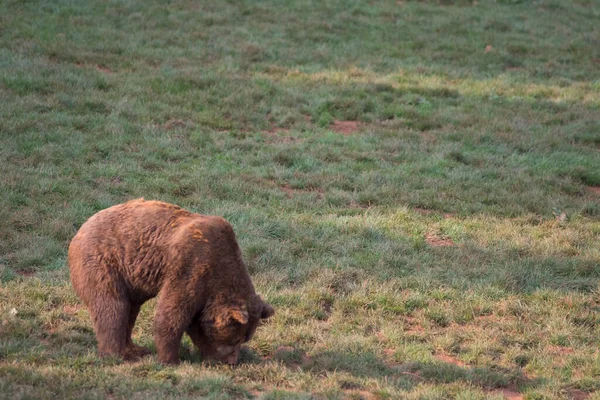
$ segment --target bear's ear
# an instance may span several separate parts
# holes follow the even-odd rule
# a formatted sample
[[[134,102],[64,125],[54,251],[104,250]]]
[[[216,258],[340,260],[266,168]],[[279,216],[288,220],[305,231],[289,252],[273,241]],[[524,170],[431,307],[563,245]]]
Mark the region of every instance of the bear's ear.
[[[230,310],[229,311],[229,315],[230,319],[232,319],[242,324],[246,324],[247,323],[249,319],[249,315],[247,311],[246,310],[236,309],[232,309]]]
[[[262,306],[261,315],[261,319],[265,319],[269,318],[274,315],[275,311],[272,306],[265,302],[263,302]]]
[[[246,324],[249,319],[249,315],[247,311],[239,308],[230,308],[220,312],[214,320],[215,325],[221,328],[225,327],[229,325],[233,322],[237,322],[242,324]]]

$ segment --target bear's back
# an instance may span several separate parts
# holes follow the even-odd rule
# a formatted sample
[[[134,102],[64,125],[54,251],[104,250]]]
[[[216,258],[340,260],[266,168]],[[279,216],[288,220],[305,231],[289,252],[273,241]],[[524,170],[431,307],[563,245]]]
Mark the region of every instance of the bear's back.
[[[221,275],[235,277],[235,281],[249,281],[249,277],[242,261],[240,251],[231,225],[221,217],[207,216],[192,213],[174,205],[157,201],[146,201],[142,199],[137,199],[99,211],[82,225],[69,247],[69,263],[72,275],[99,273],[98,269],[105,269],[118,276],[133,292],[142,297],[152,297],[156,295],[165,281],[177,275],[202,274],[215,271]],[[206,271],[191,271],[204,267]],[[102,264],[92,260],[102,260]]]

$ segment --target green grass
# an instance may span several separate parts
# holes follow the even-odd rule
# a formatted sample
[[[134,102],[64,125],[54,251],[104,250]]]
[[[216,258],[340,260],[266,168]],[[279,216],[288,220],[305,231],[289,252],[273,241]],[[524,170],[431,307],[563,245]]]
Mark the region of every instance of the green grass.
[[[597,0],[265,1],[155,1],[0,1],[0,398],[260,398],[269,399],[418,398],[501,399],[504,391],[520,392],[527,399],[600,398],[600,193],[600,115],[600,4]],[[153,356],[133,365],[99,357],[89,317],[71,288],[65,263],[68,243],[82,222],[99,210],[136,197],[168,201],[205,214],[223,215],[233,224],[258,291],[277,308],[276,316],[256,333],[235,369],[202,361],[185,339],[181,367],[162,367]],[[143,308],[134,336],[139,343],[152,347],[152,303]],[[351,133],[338,133],[336,121],[355,121]]]

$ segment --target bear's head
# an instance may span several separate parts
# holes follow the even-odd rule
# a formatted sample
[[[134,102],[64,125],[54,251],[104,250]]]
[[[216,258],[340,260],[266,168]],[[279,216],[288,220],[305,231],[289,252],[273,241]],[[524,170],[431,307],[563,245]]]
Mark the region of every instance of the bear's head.
[[[204,310],[203,314],[190,325],[187,332],[195,346],[199,349],[203,356],[209,358],[232,365],[237,364],[241,345],[251,339],[261,320],[271,317],[274,313],[274,309],[257,295],[253,295],[247,302],[237,300],[214,304]]]

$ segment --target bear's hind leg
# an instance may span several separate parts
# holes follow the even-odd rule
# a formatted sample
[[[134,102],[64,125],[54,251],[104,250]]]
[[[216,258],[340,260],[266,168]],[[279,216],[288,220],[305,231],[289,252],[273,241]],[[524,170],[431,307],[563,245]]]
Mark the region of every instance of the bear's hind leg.
[[[137,345],[132,341],[132,333],[134,325],[138,315],[141,308],[141,304],[132,304],[130,308],[129,318],[128,323],[128,327],[126,339],[126,345],[128,356],[132,359],[140,358],[145,356],[151,354],[150,350],[148,348]]]

